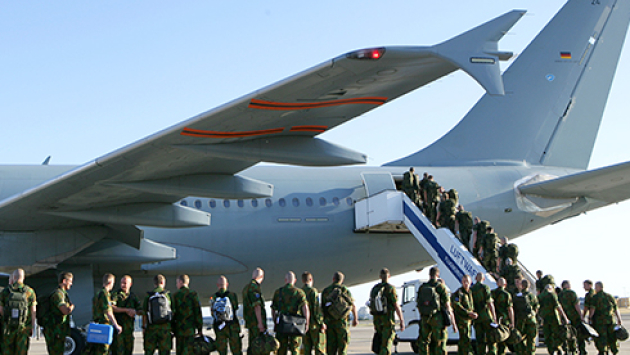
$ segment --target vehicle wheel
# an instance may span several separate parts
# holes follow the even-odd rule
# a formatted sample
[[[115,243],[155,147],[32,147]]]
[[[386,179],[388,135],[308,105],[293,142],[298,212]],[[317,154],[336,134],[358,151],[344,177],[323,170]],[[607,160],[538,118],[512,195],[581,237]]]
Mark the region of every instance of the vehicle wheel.
[[[85,338],[81,332],[77,329],[72,328],[70,336],[65,338],[64,351],[64,355],[77,355],[81,354],[84,348],[86,343]]]
[[[413,351],[415,354],[419,354],[419,348],[417,342],[413,341],[411,342],[410,343],[411,347]]]

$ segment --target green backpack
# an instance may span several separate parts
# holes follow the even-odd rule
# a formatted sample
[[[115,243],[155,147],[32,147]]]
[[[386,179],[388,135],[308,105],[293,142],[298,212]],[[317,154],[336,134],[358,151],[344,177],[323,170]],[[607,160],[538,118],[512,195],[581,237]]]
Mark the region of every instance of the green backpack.
[[[382,315],[387,314],[387,299],[384,294],[386,284],[382,284],[379,288],[374,288],[371,292],[369,302],[370,315]]]
[[[346,298],[343,294],[343,291],[341,287],[335,287],[330,293],[327,297],[325,304],[326,311],[332,318],[338,320],[343,319],[347,317],[352,307],[352,304]]]
[[[4,310],[5,320],[5,324],[11,328],[15,328],[25,326],[27,322],[29,314],[29,303],[27,297],[27,293],[30,289],[26,286],[16,289],[9,285],[8,290],[8,296],[6,301]]]
[[[418,292],[417,299],[417,306],[421,315],[424,316],[431,316],[436,313],[440,310],[440,304],[439,295],[436,290],[436,285],[433,286],[425,282],[420,288]]]

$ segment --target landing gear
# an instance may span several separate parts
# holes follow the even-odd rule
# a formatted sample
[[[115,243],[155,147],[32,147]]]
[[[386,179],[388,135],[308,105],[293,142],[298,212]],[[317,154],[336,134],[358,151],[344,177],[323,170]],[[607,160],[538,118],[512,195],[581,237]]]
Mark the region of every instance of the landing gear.
[[[86,341],[85,337],[80,330],[72,327],[70,336],[66,337],[64,347],[64,355],[77,355],[81,354],[86,345]]]

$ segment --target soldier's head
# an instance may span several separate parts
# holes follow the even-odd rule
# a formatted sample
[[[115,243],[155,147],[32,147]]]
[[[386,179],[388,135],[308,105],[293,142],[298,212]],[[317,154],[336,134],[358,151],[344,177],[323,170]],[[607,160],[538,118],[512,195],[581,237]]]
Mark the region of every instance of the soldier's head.
[[[507,258],[505,261],[506,265],[512,265],[513,263],[512,259],[511,258]]]
[[[432,175],[428,175],[427,179],[429,180],[433,180],[433,176]]]
[[[221,275],[217,280],[217,288],[220,290],[227,290],[229,284],[227,278],[223,275]]]
[[[255,269],[252,274],[252,279],[256,281],[256,282],[260,284],[263,282],[264,278],[264,271],[260,268],[259,267]]]
[[[59,274],[58,278],[58,282],[60,287],[67,291],[71,288],[73,281],[73,274],[69,272],[63,272]]]
[[[474,217],[473,219],[473,223],[475,224],[479,224],[480,222],[480,218],[478,217]]]
[[[543,272],[541,270],[537,270],[536,273],[537,279],[541,279],[543,275]]]
[[[429,272],[429,275],[432,280],[436,280],[438,279],[440,275],[439,268],[436,266],[435,266],[431,268]]]
[[[603,282],[599,281],[595,283],[595,289],[597,293],[602,292],[604,287]]]
[[[379,276],[382,282],[387,283],[390,277],[390,271],[386,268],[384,268],[380,270]]]
[[[530,282],[526,279],[523,279],[520,283],[520,290],[528,290],[530,286]],[[519,285],[518,283],[517,285]]]
[[[189,276],[185,274],[182,274],[178,276],[176,282],[176,286],[179,290],[180,289],[183,287],[188,287],[189,285],[190,280]]]
[[[458,211],[464,211],[464,209],[463,205],[459,205],[457,208]]]
[[[590,291],[592,289],[593,285],[593,281],[588,279],[583,282],[583,286],[586,291]]]
[[[561,284],[562,289],[571,289],[571,286],[569,281],[567,280],[563,280]]]
[[[155,287],[159,287],[164,288],[166,284],[166,279],[163,275],[159,274],[156,274],[153,279],[154,285]]]
[[[462,286],[465,290],[469,290],[470,286],[472,282],[470,275],[464,275],[461,280]]]
[[[124,275],[120,280],[120,286],[124,293],[129,293],[130,289],[132,285],[132,280],[131,276],[127,275]]]
[[[333,283],[335,283],[342,284],[344,280],[345,277],[343,273],[339,271],[338,271],[333,274]]]
[[[414,173],[415,169],[414,171],[414,167],[410,167],[409,170],[411,173]]]
[[[486,228],[486,232],[487,234],[494,233],[494,231],[493,227],[489,226]]]
[[[502,245],[506,245],[508,242],[508,238],[505,236],[501,237],[500,240]]]
[[[423,178],[426,178],[424,179],[428,178],[428,173],[426,172],[423,173]]]
[[[308,271],[304,271],[302,275],[302,280],[303,284],[310,286],[312,286],[313,282],[313,278],[312,274]]]
[[[478,272],[475,277],[477,283],[481,283],[485,280],[485,276],[482,272]]]
[[[103,287],[109,291],[113,288],[115,280],[115,276],[114,275],[110,273],[107,273],[103,276],[102,281]]]
[[[25,274],[24,270],[20,268],[17,268],[12,274],[12,284],[15,283],[21,284],[24,282]]]
[[[545,291],[547,291],[549,293],[553,293],[555,292],[554,287],[552,284],[549,284],[545,286]]]
[[[296,281],[296,276],[294,272],[289,270],[285,276],[285,283],[288,284],[294,285]]]
[[[506,280],[502,277],[500,277],[497,281],[497,286],[500,288],[504,288],[506,284]]]

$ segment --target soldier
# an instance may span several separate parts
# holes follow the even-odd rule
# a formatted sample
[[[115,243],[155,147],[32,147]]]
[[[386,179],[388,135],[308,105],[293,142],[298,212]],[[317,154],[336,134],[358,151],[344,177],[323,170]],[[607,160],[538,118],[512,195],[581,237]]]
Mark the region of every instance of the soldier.
[[[427,172],[424,172],[423,174],[423,178],[419,181],[418,186],[419,184],[419,189],[420,199],[423,200],[423,207],[424,205],[424,196],[425,186],[428,180],[428,176],[429,176]]]
[[[492,354],[496,354],[497,347],[495,343],[489,343],[486,338],[486,333],[490,328],[492,323],[496,323],[496,314],[491,291],[489,287],[483,283],[485,279],[485,275],[481,272],[476,274],[476,282],[471,289],[474,309],[478,316],[476,320],[473,323],[476,335],[477,349],[477,355]]]
[[[595,294],[593,287],[593,281],[588,279],[583,282],[583,287],[586,292],[584,299],[584,308],[582,314],[582,321],[585,321],[588,314],[591,306],[592,298]]]
[[[139,299],[136,294],[130,291],[133,282],[131,276],[125,274],[120,281],[120,289],[112,294],[113,311],[117,321],[123,330],[121,334],[115,336],[114,340],[111,346],[111,355],[131,355],[133,352],[135,338],[133,334],[135,321],[135,316],[142,313],[142,306]]]
[[[65,338],[70,335],[70,316],[75,306],[71,302],[68,296],[67,291],[71,288],[73,281],[73,274],[69,272],[63,272],[58,276],[59,286],[49,297],[50,311],[44,317],[43,321],[44,335],[46,342],[48,354],[53,355],[64,355]]]
[[[580,302],[576,293],[571,288],[570,282],[568,280],[564,280],[561,285],[563,290],[558,295],[558,299],[570,322],[573,327],[578,327],[581,322],[581,313]],[[565,353],[575,353],[576,347],[575,338],[567,342],[564,349]],[[585,352],[585,340],[583,336],[581,336],[581,332],[577,332],[577,340],[580,353]]]
[[[304,292],[300,289],[295,287],[296,275],[290,270],[285,276],[285,285],[275,291],[272,301],[271,307],[272,313],[272,317],[278,325],[278,320],[281,314],[290,315],[300,315],[306,318],[306,329],[309,329],[309,306]],[[276,337],[280,344],[277,355],[286,355],[288,351],[293,355],[298,355],[298,351],[301,341],[301,336],[287,334],[276,331]]]
[[[236,316],[236,312],[238,309],[238,298],[237,294],[228,290],[229,283],[226,277],[222,275],[217,279],[217,286],[218,290],[210,299],[210,305],[214,321],[213,327],[216,337],[216,345],[219,355],[227,355],[228,348],[228,344],[233,355],[242,355],[242,346],[240,334],[240,325]]]
[[[543,280],[542,282],[543,273],[541,270],[537,270],[536,273],[536,278],[535,285],[537,293],[538,294],[540,294],[543,290]]]
[[[418,178],[414,172],[414,168],[410,167],[409,171],[405,172],[403,176],[402,189],[413,202],[417,205],[419,205],[420,201],[419,191],[420,189]]]
[[[456,203],[452,196],[448,193],[445,193],[446,198],[441,201],[438,205],[437,212],[437,227],[443,227],[448,228],[455,235],[455,221],[456,207]]]
[[[173,295],[173,320],[172,324],[176,340],[176,355],[192,355],[193,351],[192,346],[195,334],[201,335],[203,324],[199,298],[197,292],[189,289],[189,284],[190,280],[188,275],[184,274],[178,276],[176,284],[179,291]]]
[[[568,320],[558,300],[552,284],[548,284],[539,296],[540,308],[539,314],[543,321],[543,329],[544,337],[548,352],[551,355],[557,352],[561,352],[560,346],[562,345],[560,338],[560,322],[559,315],[560,315],[564,324],[568,324]]]
[[[373,316],[373,322],[376,333],[380,334],[381,340],[379,355],[390,355],[392,346],[395,336],[395,315],[399,317],[401,331],[405,330],[405,324],[401,309],[399,305],[395,287],[388,283],[390,276],[390,272],[387,268],[383,268],[379,274],[381,282],[373,287],[370,294],[370,306]]]
[[[461,280],[462,286],[451,295],[451,302],[455,319],[454,327],[454,331],[459,332],[458,355],[469,355],[474,353],[470,340],[471,334],[471,325],[473,320],[477,319],[478,314],[474,312],[472,294],[470,287],[472,281],[470,275],[464,275]]]
[[[516,289],[515,280],[520,280],[522,277],[521,271],[518,265],[513,265],[512,259],[508,258],[505,264],[500,272],[500,276],[507,280],[507,290],[511,293],[515,293]]]
[[[162,355],[170,354],[172,346],[171,328],[172,312],[172,297],[168,290],[165,289],[166,279],[163,275],[159,274],[153,278],[154,290],[147,292],[143,302],[143,342],[145,355],[153,355],[156,350]]]
[[[3,353],[7,355],[27,355],[30,343],[30,338],[34,333],[33,325],[36,324],[36,296],[33,289],[24,284],[25,273],[23,269],[16,269],[12,274],[12,284],[7,286],[0,294],[0,316],[4,318],[3,341]]]
[[[473,225],[472,244],[473,255],[481,262],[482,258],[480,253],[480,249],[482,249],[487,229],[490,225],[489,222],[484,220],[482,221],[476,216],[474,220],[475,224]]]
[[[517,264],[518,250],[518,246],[513,243],[509,243],[508,237],[505,236],[501,238],[501,246],[499,249],[498,259],[501,269],[506,263],[507,259],[511,259],[513,264],[515,265]]]
[[[324,321],[326,325],[326,347],[328,355],[347,355],[347,351],[349,339],[349,314],[340,318],[336,317],[330,308],[336,304],[347,304],[353,317],[352,322],[352,326],[358,325],[358,314],[350,291],[343,285],[344,277],[343,273],[338,271],[333,274],[332,283],[322,291],[321,298],[324,305],[323,309],[324,317]]]
[[[473,223],[472,215],[471,212],[465,211],[463,205],[458,205],[458,211],[455,216],[455,229],[459,236],[460,240],[466,248],[470,250],[470,245]]]
[[[316,355],[321,355],[325,354],[325,336],[326,326],[323,319],[323,315],[317,289],[313,287],[313,277],[311,273],[306,270],[302,275],[302,279],[303,285],[302,289],[306,296],[309,307],[310,319],[309,328],[303,339],[303,344],[304,354],[312,355],[311,354],[313,350]]]
[[[439,282],[439,269],[435,266],[429,270],[430,280],[422,285],[418,291],[417,300],[418,308],[421,314],[420,323],[420,328],[418,341],[419,355],[427,355],[430,353],[434,355],[442,354],[446,355],[446,348],[447,334],[444,317],[447,316],[451,319],[451,324],[455,324],[455,321],[452,317],[448,292],[444,285]]]
[[[506,289],[506,280],[500,277],[497,281],[497,288],[492,292],[497,320],[500,324],[507,325],[511,329],[513,329],[515,324],[512,297],[510,293]],[[506,343],[499,343],[497,347],[497,355],[505,355],[506,351]]]
[[[251,282],[242,290],[243,298],[243,316],[245,321],[245,325],[248,330],[248,344],[247,355],[254,355],[252,351],[253,340],[266,331],[266,317],[265,302],[263,296],[262,297],[261,285],[264,279],[264,271],[260,268],[256,268],[253,272]]]
[[[439,192],[440,186],[433,180],[433,176],[429,175],[424,187],[424,212],[427,218],[435,225],[436,223],[436,208],[439,201]]]
[[[492,227],[488,227],[486,230],[486,235],[484,236],[482,245],[479,251],[479,253],[483,255],[483,264],[487,271],[491,273],[499,273],[498,265],[497,260],[498,256],[497,245],[499,241],[497,236]]]
[[[525,279],[516,284],[518,291],[514,296],[513,301],[516,323],[516,327],[521,333],[523,337],[523,341],[515,346],[518,355],[535,355],[536,347],[537,323],[536,314],[539,308],[537,296],[529,292],[530,282]]]
[[[114,316],[112,308],[112,302],[110,296],[110,291],[113,289],[115,278],[113,274],[108,273],[103,276],[102,283],[103,287],[93,299],[92,314],[92,318],[95,323],[108,325],[110,324],[114,327],[116,334],[121,334],[122,329]],[[109,352],[109,344],[102,344],[92,343],[92,354],[96,355],[100,354],[105,355]]]
[[[616,325],[622,325],[621,317],[616,302],[613,296],[603,291],[603,283],[599,280],[595,285],[596,294],[591,298],[589,313],[589,318],[596,331],[598,332],[599,336],[596,340],[596,346],[600,355],[607,354],[609,349],[612,354],[617,354],[619,350],[617,338],[615,334],[615,324],[612,316],[616,316]]]

